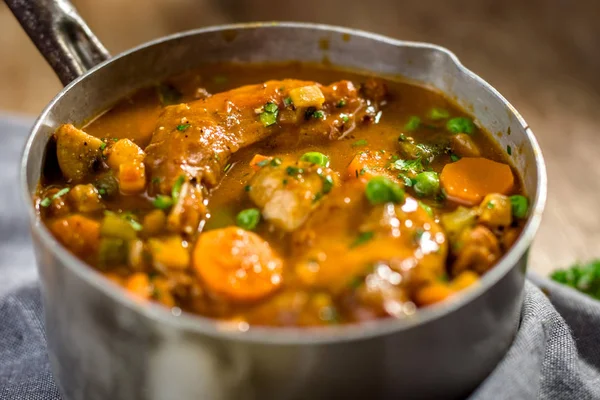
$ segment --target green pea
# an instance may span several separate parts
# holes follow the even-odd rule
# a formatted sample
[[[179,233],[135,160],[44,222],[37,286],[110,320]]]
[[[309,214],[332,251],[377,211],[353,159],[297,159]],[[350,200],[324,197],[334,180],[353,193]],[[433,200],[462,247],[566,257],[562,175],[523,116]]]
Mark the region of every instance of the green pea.
[[[369,180],[366,186],[365,193],[366,197],[372,205],[380,204],[389,202],[400,203],[404,202],[404,191],[399,185],[388,178],[380,175]]]
[[[529,207],[528,200],[525,196],[519,195],[514,195],[510,197],[512,212],[513,216],[517,218],[522,219],[527,217]]]
[[[260,220],[260,211],[255,208],[249,208],[251,209],[246,209],[239,212],[236,218],[236,222],[238,226],[242,228],[247,230],[251,230],[255,229],[258,224]]]
[[[462,133],[471,134],[475,131],[475,126],[472,120],[468,118],[462,117],[457,117],[449,120],[446,125],[447,130],[453,133]]]
[[[440,184],[438,175],[436,172],[428,171],[426,172],[422,172],[416,175],[415,180],[413,187],[417,195],[423,197],[427,197],[432,196],[438,193],[440,188]]]
[[[419,128],[419,127],[421,123],[421,119],[417,116],[411,116],[403,128],[407,131],[413,131]]]
[[[328,157],[322,153],[318,152],[308,152],[303,154],[300,158],[300,160],[325,167],[329,166],[330,161],[329,157]]]
[[[447,110],[439,108],[435,108],[431,109],[428,115],[428,117],[432,120],[439,120],[449,118],[450,114]]]

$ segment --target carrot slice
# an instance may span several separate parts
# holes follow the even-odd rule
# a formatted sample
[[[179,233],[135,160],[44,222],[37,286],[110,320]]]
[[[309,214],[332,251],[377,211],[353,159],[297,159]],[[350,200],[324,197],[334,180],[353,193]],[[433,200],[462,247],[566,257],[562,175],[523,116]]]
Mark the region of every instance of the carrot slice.
[[[442,301],[454,294],[454,291],[446,285],[442,283],[433,283],[419,289],[415,294],[415,302],[420,306],[425,306],[437,303]]]
[[[449,199],[467,205],[475,205],[480,203],[484,196],[491,193],[509,194],[514,185],[514,177],[511,169],[508,165],[500,163],[484,158],[471,158],[465,157],[456,162],[445,165],[440,176],[441,183],[447,194]]]
[[[372,169],[372,165],[374,161],[378,161],[377,159],[366,152],[362,152],[354,156],[347,169],[348,178],[352,179],[355,178],[360,178],[364,180],[367,180],[374,176]]]
[[[196,273],[209,289],[234,301],[247,302],[258,300],[274,292],[282,284],[282,276],[283,262],[266,241],[256,234],[236,227],[228,227],[206,232],[201,235],[196,243],[193,255],[193,265]]]
[[[270,160],[272,157],[265,156],[260,154],[255,154],[250,163],[251,168],[255,171],[258,171],[264,165],[260,164],[266,160]]]

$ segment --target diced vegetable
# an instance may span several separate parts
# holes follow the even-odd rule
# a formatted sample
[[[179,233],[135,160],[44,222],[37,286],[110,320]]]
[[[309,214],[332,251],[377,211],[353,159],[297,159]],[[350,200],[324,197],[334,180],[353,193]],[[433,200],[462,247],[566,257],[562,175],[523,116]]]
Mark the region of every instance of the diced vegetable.
[[[424,197],[430,197],[435,195],[439,192],[440,186],[439,178],[437,173],[432,171],[425,171],[427,172],[422,172],[416,175],[415,180],[413,187],[417,195]]]
[[[446,127],[450,132],[455,133],[461,133],[472,134],[475,130],[475,126],[472,120],[468,118],[464,117],[458,117],[450,119],[447,123]]]
[[[154,236],[160,234],[166,226],[166,215],[162,210],[158,209],[152,211],[145,216],[143,220],[143,231],[146,235],[150,236]]]
[[[486,195],[479,207],[479,222],[493,229],[509,226],[512,222],[512,217],[511,202],[509,197],[495,193]]]
[[[94,165],[100,161],[102,154],[101,147],[103,143],[99,138],[89,135],[81,130],[77,129],[72,124],[67,124],[59,127],[55,134],[57,149],[57,157],[60,169],[66,179],[74,183],[78,183],[90,177],[93,171]]]
[[[132,194],[140,192],[144,190],[146,184],[145,169],[145,164],[138,162],[132,162],[134,163],[120,164],[119,169],[119,186],[121,191],[127,194]]]
[[[467,228],[473,227],[476,223],[477,219],[477,213],[475,210],[461,206],[460,206],[450,213],[445,213],[441,215],[440,220],[445,231],[450,238],[457,238],[461,232]]]
[[[116,238],[126,240],[131,240],[136,239],[137,235],[136,231],[128,221],[124,218],[112,212],[105,212],[105,215],[101,222],[100,231],[101,236],[104,237]]]
[[[67,248],[77,255],[84,257],[88,257],[93,254],[98,250],[100,238],[100,224],[96,221],[78,214],[74,214],[69,216],[55,220],[49,224],[49,229],[60,242]]]
[[[77,211],[85,213],[101,210],[105,207],[104,206],[100,199],[98,191],[92,184],[80,184],[73,187],[68,194],[69,199]]]
[[[98,257],[99,264],[106,268],[127,265],[128,257],[128,242],[122,239],[115,238],[103,237],[100,241],[100,245]]]
[[[377,176],[370,179],[367,184],[365,190],[365,194],[370,203],[374,205],[390,202],[401,203],[404,201],[404,191],[397,183],[384,176]]]
[[[193,255],[193,266],[198,276],[208,289],[231,300],[241,302],[256,301],[276,291],[282,284],[283,261],[270,246],[266,241],[256,234],[236,227],[229,227],[221,229],[213,230],[201,234],[196,244]]]
[[[420,127],[421,121],[421,119],[417,116],[411,116],[404,126],[405,131],[411,132],[416,130]]]
[[[246,230],[254,230],[258,224],[260,220],[260,211],[255,208],[251,208],[242,211],[237,215],[236,220],[237,225],[242,228]]]
[[[108,156],[106,161],[110,168],[115,171],[119,171],[121,165],[126,164],[143,163],[145,155],[144,151],[132,141],[128,139],[120,139],[109,148],[108,152]]]
[[[297,88],[290,90],[289,95],[295,107],[300,108],[314,107],[319,108],[324,104],[325,98],[320,88],[316,85],[311,85],[313,86],[308,86]]]
[[[514,185],[514,177],[510,167],[508,165],[500,163],[484,158],[472,158],[466,157],[456,162],[445,165],[442,171],[440,178],[441,183],[446,192],[449,199],[461,203],[469,205],[475,205],[481,202],[482,198],[486,195],[491,193],[508,194],[512,189]]]
[[[152,292],[152,286],[149,278],[147,274],[139,272],[131,275],[127,280],[125,284],[126,290],[137,298],[144,300],[150,299]]]
[[[300,161],[303,161],[318,165],[325,167],[328,167],[330,162],[329,157],[328,157],[322,153],[318,152],[307,152],[300,157]]]
[[[188,249],[184,247],[184,243],[179,236],[172,236],[165,239],[155,239],[153,238],[148,240],[148,246],[153,259],[153,263],[158,267],[163,267],[171,269],[187,269],[190,263],[190,257]]]
[[[514,195],[510,196],[510,200],[512,212],[512,215],[516,218],[522,219],[526,218],[529,210],[529,205],[527,197],[520,195]]]
[[[449,297],[455,293],[447,284],[440,282],[435,282],[423,287],[416,292],[415,297],[415,302],[420,306],[426,306],[441,302]]]
[[[254,171],[258,171],[261,168],[269,164],[272,158],[273,157],[264,156],[259,154],[255,154],[250,163],[250,165]]]
[[[169,282],[165,278],[161,277],[156,277],[151,280],[152,285],[152,289],[151,296],[153,299],[167,307],[173,307],[176,303],[169,286]]]
[[[458,291],[463,290],[477,283],[479,279],[479,275],[472,271],[467,270],[462,272],[455,278],[450,282],[450,286],[453,290]]]
[[[432,108],[429,112],[428,117],[429,119],[434,120],[439,120],[446,119],[450,117],[450,114],[448,110],[439,108]]]

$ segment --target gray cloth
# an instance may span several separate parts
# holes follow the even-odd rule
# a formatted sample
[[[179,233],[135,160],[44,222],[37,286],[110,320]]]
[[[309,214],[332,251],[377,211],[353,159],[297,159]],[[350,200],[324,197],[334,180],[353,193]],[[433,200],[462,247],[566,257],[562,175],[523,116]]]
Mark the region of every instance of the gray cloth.
[[[531,276],[527,284],[520,328],[512,346],[502,362],[470,397],[475,400],[502,399],[551,399],[555,400],[570,399],[584,400],[600,398],[600,303],[573,291],[536,276]],[[37,275],[17,178],[20,153],[31,121],[0,117],[0,254],[0,399],[17,400],[43,400],[60,399],[60,394],[50,372],[41,313],[40,296],[36,281]]]

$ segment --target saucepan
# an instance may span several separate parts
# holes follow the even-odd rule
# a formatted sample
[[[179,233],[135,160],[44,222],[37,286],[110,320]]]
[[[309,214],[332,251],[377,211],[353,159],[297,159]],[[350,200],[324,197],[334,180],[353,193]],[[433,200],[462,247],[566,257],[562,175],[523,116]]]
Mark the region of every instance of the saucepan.
[[[360,31],[316,24],[272,22],[210,27],[164,37],[112,57],[66,0],[6,0],[11,9],[65,86],[43,111],[31,131],[22,160],[21,171],[22,188],[29,211],[33,241],[38,264],[49,354],[53,372],[65,400],[124,399],[163,400],[210,399],[431,398],[465,398],[488,376],[507,351],[519,325],[528,250],[538,228],[546,197],[546,172],[541,152],[535,137],[522,117],[495,89],[463,66],[450,51],[434,45],[401,41]],[[287,60],[322,62],[384,75],[398,75],[440,89],[468,109],[503,148],[514,148],[512,160],[532,201],[532,213],[519,240],[492,270],[483,277],[479,286],[450,301],[423,309],[410,318],[382,320],[377,323],[318,329],[251,328],[245,332],[223,330],[211,319],[171,311],[157,305],[137,303],[58,244],[36,215],[31,198],[39,181],[46,144],[53,131],[62,123],[82,124],[134,90],[154,83],[168,76],[214,61],[267,62]],[[328,40],[327,50],[318,43]]]

